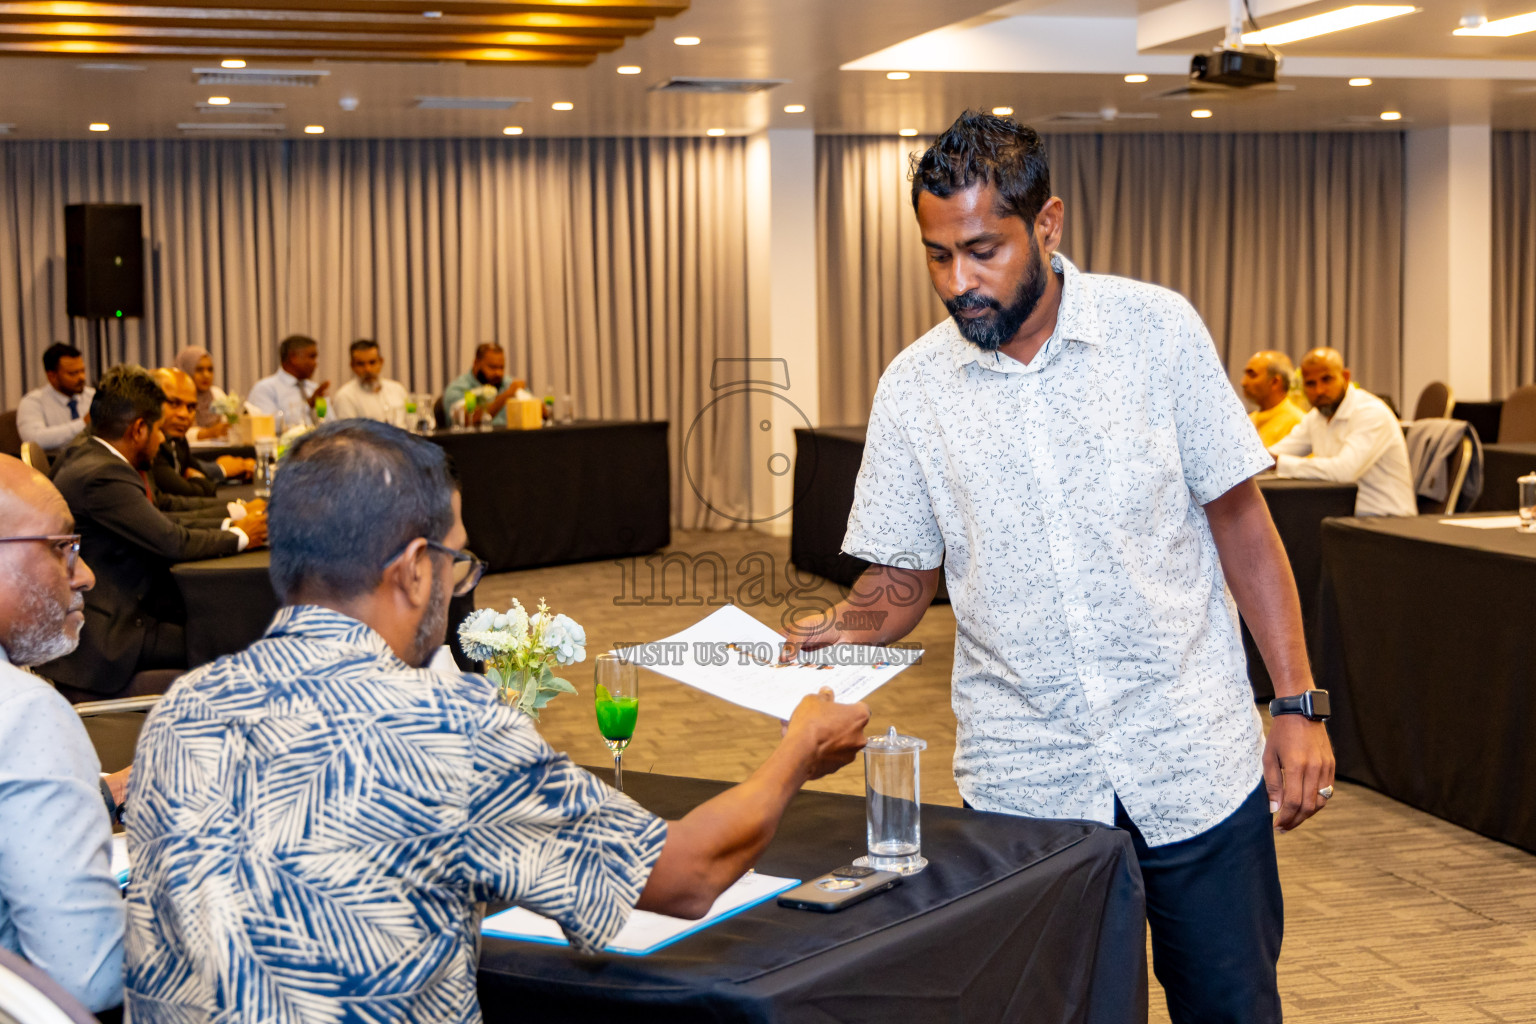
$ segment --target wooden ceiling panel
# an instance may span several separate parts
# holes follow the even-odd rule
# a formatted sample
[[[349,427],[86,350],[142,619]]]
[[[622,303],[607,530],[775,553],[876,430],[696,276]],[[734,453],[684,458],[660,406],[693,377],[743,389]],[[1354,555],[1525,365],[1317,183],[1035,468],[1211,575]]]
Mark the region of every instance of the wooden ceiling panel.
[[[217,56],[237,51],[247,58],[385,59],[563,66],[581,66],[654,28],[656,18],[674,15],[687,8],[687,0],[666,3],[655,0],[444,0],[240,0],[225,6],[192,0],[156,0],[154,4],[115,3],[110,0],[6,0],[0,3],[0,52],[76,56],[84,54],[151,57]]]

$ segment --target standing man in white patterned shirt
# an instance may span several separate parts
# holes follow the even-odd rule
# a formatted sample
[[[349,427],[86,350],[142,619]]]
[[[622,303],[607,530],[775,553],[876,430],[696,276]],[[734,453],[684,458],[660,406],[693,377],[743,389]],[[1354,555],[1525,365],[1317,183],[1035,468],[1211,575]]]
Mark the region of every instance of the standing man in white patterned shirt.
[[[1275,975],[1284,917],[1272,831],[1295,828],[1331,797],[1334,763],[1325,729],[1326,693],[1312,690],[1293,578],[1254,476],[1271,463],[1237,399],[1207,331],[1187,301],[1167,290],[1129,280],[1081,273],[1056,250],[1063,232],[1063,203],[1051,195],[1045,148],[1033,130],[991,115],[966,113],[914,165],[912,194],[935,288],[953,316],[895,357],[879,382],[844,550],[875,563],[831,614],[799,621],[804,646],[893,642],[915,627],[934,595],[942,565],[958,623],[952,695],[958,724],[955,774],[966,803],[983,811],[1110,821],[1131,832],[1146,888],[1155,966],[1174,1022],[1261,1024],[1282,1019]],[[1282,696],[1267,743],[1248,682],[1236,612],[1242,610]],[[879,629],[840,628],[848,607]]]

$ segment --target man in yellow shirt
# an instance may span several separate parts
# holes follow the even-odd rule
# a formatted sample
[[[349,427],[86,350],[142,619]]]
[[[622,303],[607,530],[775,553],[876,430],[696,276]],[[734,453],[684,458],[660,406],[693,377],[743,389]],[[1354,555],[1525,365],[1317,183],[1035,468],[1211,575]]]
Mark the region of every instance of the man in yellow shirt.
[[[1250,416],[1264,445],[1269,447],[1284,439],[1301,420],[1306,412],[1289,398],[1294,375],[1293,364],[1285,354],[1275,351],[1261,351],[1253,356],[1246,365],[1242,381],[1242,389],[1247,398],[1259,407]]]

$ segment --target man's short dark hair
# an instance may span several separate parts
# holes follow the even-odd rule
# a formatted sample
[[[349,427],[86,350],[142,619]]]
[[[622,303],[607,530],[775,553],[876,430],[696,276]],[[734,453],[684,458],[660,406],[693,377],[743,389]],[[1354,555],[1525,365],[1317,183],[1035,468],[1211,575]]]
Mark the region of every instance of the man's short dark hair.
[[[310,337],[296,334],[284,338],[280,343],[279,353],[281,362],[287,362],[294,354],[307,349],[318,348],[318,342]]]
[[[134,422],[141,419],[150,425],[162,420],[166,396],[152,375],[145,369],[136,365],[119,365],[110,368],[99,381],[90,407],[90,431],[93,436],[112,441],[125,436]]]
[[[82,354],[80,350],[69,344],[58,342],[50,346],[43,354],[42,360],[45,371],[51,373],[58,371],[60,361],[64,358],[81,358]]]
[[[488,352],[503,352],[504,350],[500,344],[495,342],[485,342],[478,345],[475,350],[474,357],[474,361],[479,362]]]
[[[377,350],[379,346],[375,340],[369,339],[359,339],[350,344],[349,355],[354,357],[360,351],[371,349]]]
[[[390,425],[363,419],[345,419],[324,425],[301,438],[290,448],[274,478],[269,510],[270,576],[275,592],[285,601],[305,591],[344,601],[377,588],[385,566],[416,537],[442,541],[453,526],[452,495],[458,484],[443,448]]]
[[[1034,130],[1013,120],[978,111],[966,111],[919,157],[914,159],[911,170],[913,210],[924,191],[943,199],[978,184],[991,184],[998,191],[1002,215],[1017,215],[1030,225],[1051,197],[1049,169],[1043,140]]]

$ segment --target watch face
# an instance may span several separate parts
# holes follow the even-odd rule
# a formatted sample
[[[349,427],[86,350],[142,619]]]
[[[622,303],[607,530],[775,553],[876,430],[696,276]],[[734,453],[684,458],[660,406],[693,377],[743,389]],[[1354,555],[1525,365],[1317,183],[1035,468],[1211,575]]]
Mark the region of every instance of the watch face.
[[[1306,712],[1309,718],[1328,718],[1331,714],[1331,710],[1329,694],[1326,690],[1311,690],[1306,693]]]

